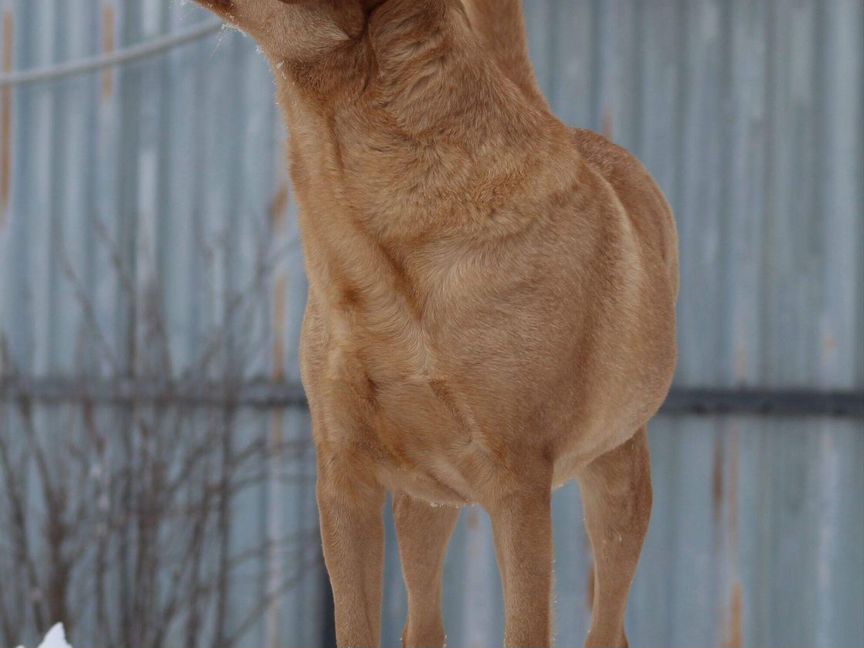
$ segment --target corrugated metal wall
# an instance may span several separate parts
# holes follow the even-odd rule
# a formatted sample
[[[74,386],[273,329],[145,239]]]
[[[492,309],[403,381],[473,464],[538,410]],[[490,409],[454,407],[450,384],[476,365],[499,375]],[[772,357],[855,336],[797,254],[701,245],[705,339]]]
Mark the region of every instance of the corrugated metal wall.
[[[532,49],[542,86],[565,121],[605,132],[641,157],[675,207],[681,234],[680,385],[758,385],[864,389],[864,5],[858,0],[526,0]],[[268,71],[252,42],[227,31],[144,62],[52,83],[0,89],[0,337],[4,351],[0,374],[183,376],[204,366],[205,376],[297,378],[297,337],[306,292],[295,220],[282,162],[282,136]],[[864,646],[864,431],[859,420],[684,416],[659,418],[651,428],[656,498],[651,530],[631,600],[629,630],[635,646]],[[150,0],[0,0],[5,26],[0,37],[3,71],[23,70],[86,57],[189,28],[208,17],[184,3]],[[450,646],[497,646],[502,640],[503,612],[489,522],[482,510],[466,510],[450,549],[446,581],[446,616]],[[577,490],[571,485],[555,496],[558,645],[581,645],[589,623],[591,563]],[[311,482],[270,479],[237,502],[235,548],[315,525],[316,516]],[[320,643],[324,594],[314,569],[243,636],[242,646],[311,646]],[[309,424],[303,411],[248,412],[235,418],[241,438],[305,439]],[[273,555],[233,591],[229,625],[242,623],[244,592],[275,590],[303,551]],[[391,524],[388,540],[384,644],[398,645],[406,607]],[[62,433],[78,406],[37,407],[35,428],[47,439]],[[6,429],[28,434],[10,407],[0,406]],[[123,430],[122,412],[104,407],[105,426]],[[291,460],[312,471],[308,448]],[[82,622],[79,642],[100,646]],[[166,330],[151,330],[155,310]]]
[[[285,135],[275,112],[272,78],[253,44],[234,32],[221,33],[150,59],[89,75],[2,89],[0,177],[11,180],[0,202],[0,374],[60,376],[245,379],[256,375],[298,381],[297,340],[306,293],[296,223],[286,190],[282,145]],[[253,457],[251,469],[267,476],[231,499],[233,524],[229,534],[230,552],[240,566],[231,571],[227,602],[210,614],[224,617],[223,636],[241,633],[237,646],[318,646],[324,602],[314,492],[314,463],[309,441],[306,411],[153,410],[103,406],[36,405],[29,425],[15,404],[0,402],[0,431],[17,440],[33,434],[59,468],[77,445],[88,449],[89,430],[96,428],[114,461],[130,463],[147,453],[124,447],[133,427],[156,430],[167,440],[172,433],[195,442],[230,415],[234,448],[247,450],[260,441],[288,449],[277,455]],[[114,51],[167,34],[180,33],[213,18],[189,4],[159,0],[0,0],[5,26],[0,51],[5,53],[5,71],[34,69]],[[18,556],[10,539],[4,485],[0,487],[0,578],[0,594],[26,634],[13,639],[35,646],[38,623],[25,605],[15,606]],[[79,587],[68,595],[75,646],[146,645],[143,627],[137,639],[104,636],[93,593]],[[57,470],[75,489],[100,491],[89,472],[72,463]],[[100,552],[120,553],[92,538],[72,582],[81,582]],[[41,495],[31,486],[30,530],[35,538],[47,522]],[[246,631],[244,622],[263,594],[282,592],[263,616]],[[260,564],[238,560],[263,545],[269,549]],[[198,466],[216,472],[223,457],[215,452]],[[207,618],[212,642],[221,623]],[[186,645],[183,623],[172,645]],[[121,584],[111,582],[108,596],[119,596]],[[176,575],[166,572],[163,595]],[[220,560],[221,544],[207,559]]]

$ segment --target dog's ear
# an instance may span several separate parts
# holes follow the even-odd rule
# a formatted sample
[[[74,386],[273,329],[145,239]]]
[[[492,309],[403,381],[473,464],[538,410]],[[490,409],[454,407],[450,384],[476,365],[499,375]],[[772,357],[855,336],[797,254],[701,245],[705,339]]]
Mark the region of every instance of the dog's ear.
[[[356,37],[363,32],[365,20],[362,0],[230,0],[196,0],[199,4],[217,14],[227,22],[251,36],[271,59],[297,61],[312,60],[323,55]]]

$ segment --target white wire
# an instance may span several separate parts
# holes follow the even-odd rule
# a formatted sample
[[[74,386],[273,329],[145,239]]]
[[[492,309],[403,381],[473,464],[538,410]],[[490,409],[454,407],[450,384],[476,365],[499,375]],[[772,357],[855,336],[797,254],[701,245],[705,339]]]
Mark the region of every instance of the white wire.
[[[118,50],[109,54],[86,58],[53,66],[15,72],[0,76],[0,88],[30,84],[49,82],[68,77],[86,74],[106,68],[157,56],[172,49],[207,37],[221,30],[224,25],[216,20],[178,34],[159,37],[130,47]]]

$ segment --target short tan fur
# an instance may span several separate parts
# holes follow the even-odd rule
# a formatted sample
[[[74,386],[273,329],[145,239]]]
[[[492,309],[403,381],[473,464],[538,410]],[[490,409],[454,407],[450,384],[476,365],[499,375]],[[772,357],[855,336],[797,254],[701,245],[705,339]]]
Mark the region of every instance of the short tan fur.
[[[507,646],[547,646],[552,643],[552,490],[570,480],[579,480],[596,563],[591,646],[624,646],[624,611],[651,512],[651,487],[646,425],[666,396],[675,366],[675,305],[678,289],[677,239],[671,209],[649,174],[629,153],[592,132],[570,129],[553,116],[539,90],[527,53],[520,0],[199,0],[256,39],[272,64],[290,137],[291,172],[298,199],[309,283],[309,298],[302,336],[302,372],[311,410],[318,461],[318,496],[324,552],[334,594],[339,646],[377,646],[380,639],[384,545],[383,506],[391,491],[410,609],[403,640],[406,646],[443,646],[442,579],[444,556],[461,506],[479,502],[491,516],[504,590]]]

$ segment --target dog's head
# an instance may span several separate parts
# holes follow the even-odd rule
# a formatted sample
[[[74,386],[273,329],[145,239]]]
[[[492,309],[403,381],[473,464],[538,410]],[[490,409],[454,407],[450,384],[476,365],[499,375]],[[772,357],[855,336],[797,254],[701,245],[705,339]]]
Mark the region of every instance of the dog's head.
[[[368,15],[383,0],[196,0],[199,4],[220,16],[226,22],[251,36],[271,60],[294,62],[303,62],[316,60],[339,48],[347,46],[362,35]]]

